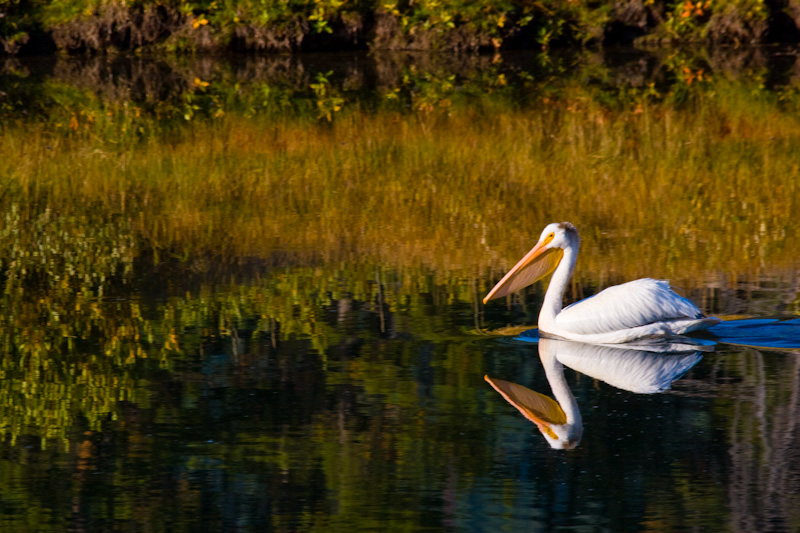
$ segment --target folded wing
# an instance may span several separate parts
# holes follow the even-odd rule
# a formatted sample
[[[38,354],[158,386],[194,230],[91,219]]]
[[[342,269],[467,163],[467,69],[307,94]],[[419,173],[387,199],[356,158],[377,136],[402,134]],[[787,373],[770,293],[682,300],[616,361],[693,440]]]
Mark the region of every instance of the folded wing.
[[[667,281],[645,278],[610,287],[591,297],[569,306],[561,311],[555,319],[559,329],[579,334],[596,334],[622,330],[660,322],[666,322],[684,319],[703,319],[703,314],[691,301],[675,293]]]

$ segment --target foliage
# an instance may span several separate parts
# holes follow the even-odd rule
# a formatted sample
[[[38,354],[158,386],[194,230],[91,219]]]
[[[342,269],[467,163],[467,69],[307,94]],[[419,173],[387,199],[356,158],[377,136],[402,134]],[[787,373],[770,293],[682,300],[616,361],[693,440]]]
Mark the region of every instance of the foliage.
[[[636,30],[653,38],[686,41],[704,39],[719,42],[761,41],[781,4],[772,5],[761,0],[716,0],[704,2],[657,0],[637,5],[599,3],[588,0],[495,1],[435,0],[406,1],[402,0],[287,0],[277,1],[255,0],[57,0],[49,3],[38,0],[0,0],[0,42],[8,53],[17,53],[33,33],[38,40],[51,34],[57,47],[69,50],[100,51],[157,47],[169,50],[247,49],[289,51],[309,47],[420,49],[442,49],[474,51],[508,46],[549,48],[554,43],[582,44],[603,42],[619,26],[628,24],[629,11],[639,9]],[[648,11],[667,15],[643,16]]]
[[[440,272],[499,270],[525,247],[502,237],[515,222],[517,210],[531,203],[551,202],[538,216],[544,221],[569,215],[577,224],[598,228],[598,235],[585,235],[586,243],[614,254],[624,242],[600,236],[635,231],[642,240],[649,235],[685,235],[685,245],[708,246],[716,255],[714,263],[739,272],[758,269],[764,257],[740,258],[741,247],[771,251],[773,262],[789,265],[794,258],[785,242],[796,231],[794,183],[782,178],[795,172],[797,124],[792,115],[799,101],[789,85],[777,92],[762,85],[763,73],[738,82],[714,71],[703,61],[678,55],[665,58],[665,78],[625,86],[588,60],[574,78],[560,76],[557,62],[540,73],[492,63],[464,73],[408,67],[384,83],[377,94],[346,82],[332,71],[312,72],[294,82],[282,77],[243,83],[229,72],[186,74],[183,83],[170,78],[170,87],[185,87],[166,101],[109,99],[71,82],[49,80],[34,90],[32,81],[12,73],[1,151],[8,200],[32,210],[22,221],[27,229],[56,212],[77,222],[103,213],[127,227],[135,254],[162,261],[174,255],[189,264],[210,257],[269,257],[278,246],[296,251],[298,257],[313,257],[312,250],[338,260],[366,257],[379,264],[426,266]],[[673,264],[665,247],[656,246],[665,277],[697,269],[691,254],[682,254],[682,264]],[[617,272],[631,278],[646,272],[649,262],[628,261]],[[769,185],[747,193],[754,182]],[[470,239],[477,227],[483,243]],[[454,238],[465,244],[455,248],[448,244]],[[494,248],[487,259],[485,242]],[[774,199],[765,191],[782,191]]]
[[[684,4],[677,3],[668,15],[665,24],[665,28],[670,34],[676,38],[681,38],[689,35],[696,36],[700,28],[710,19],[712,4],[711,0],[704,2],[700,1],[693,3],[687,0]]]

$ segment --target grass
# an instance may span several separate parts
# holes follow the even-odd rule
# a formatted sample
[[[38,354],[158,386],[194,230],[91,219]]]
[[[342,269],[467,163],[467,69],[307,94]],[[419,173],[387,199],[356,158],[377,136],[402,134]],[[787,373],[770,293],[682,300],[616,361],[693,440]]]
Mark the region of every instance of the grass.
[[[141,247],[186,257],[270,257],[279,252],[295,253],[298,263],[314,258],[328,262],[367,262],[398,268],[422,266],[443,274],[492,277],[506,268],[534,243],[541,228],[551,220],[572,220],[581,231],[584,243],[579,272],[584,281],[653,275],[692,284],[718,272],[741,274],[796,265],[793,238],[797,235],[798,183],[800,156],[794,149],[800,137],[798,119],[772,105],[751,114],[730,96],[713,94],[683,107],[645,102],[632,109],[608,110],[579,91],[523,109],[510,106],[487,113],[468,108],[443,108],[412,114],[348,112],[327,123],[228,116],[190,124],[179,131],[120,147],[87,131],[54,136],[46,124],[6,128],[0,140],[0,155],[9,193],[5,201],[33,210],[51,208],[55,213],[126,219]]]

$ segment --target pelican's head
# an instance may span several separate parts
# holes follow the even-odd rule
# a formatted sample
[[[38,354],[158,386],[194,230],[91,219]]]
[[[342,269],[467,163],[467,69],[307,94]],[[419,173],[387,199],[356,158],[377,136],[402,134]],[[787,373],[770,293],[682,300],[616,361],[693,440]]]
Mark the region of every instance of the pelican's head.
[[[537,244],[547,243],[546,247],[550,249],[556,248],[565,249],[569,247],[573,247],[578,246],[579,242],[578,232],[574,225],[569,222],[549,223],[543,230]]]
[[[550,274],[556,268],[564,254],[564,250],[570,249],[577,253],[580,241],[575,227],[570,222],[562,222],[548,224],[542,232],[538,242],[501,280],[487,295],[483,300],[484,304],[492,299],[501,297],[525,287],[537,281]]]

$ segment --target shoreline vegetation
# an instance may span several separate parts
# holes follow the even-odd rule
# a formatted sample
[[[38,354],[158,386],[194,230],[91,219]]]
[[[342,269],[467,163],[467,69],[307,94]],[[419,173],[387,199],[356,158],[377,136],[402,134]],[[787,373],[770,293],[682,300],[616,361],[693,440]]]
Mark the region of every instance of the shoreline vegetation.
[[[366,263],[398,269],[426,269],[449,281],[452,277],[491,280],[525,252],[543,223],[566,218],[579,226],[585,246],[577,279],[592,286],[642,276],[666,277],[693,290],[721,273],[735,278],[795,270],[800,184],[793,177],[800,173],[800,90],[796,62],[778,61],[753,49],[740,57],[634,55],[622,60],[590,54],[549,58],[543,63],[516,63],[479,56],[458,66],[398,57],[315,65],[296,63],[291,57],[249,60],[240,64],[210,60],[168,63],[140,59],[64,58],[48,63],[43,73],[12,58],[0,67],[0,172],[5,220],[5,259],[50,241],[57,252],[3,261],[3,267],[30,274],[55,266],[59,283],[97,283],[91,256],[114,258],[107,275],[167,261],[189,272],[209,263],[274,265]],[[101,248],[107,237],[80,237],[101,227],[117,236]],[[66,256],[60,248],[75,251],[77,265],[61,264]]]
[[[0,0],[0,54],[52,53],[56,51],[99,53],[140,50],[194,52],[279,52],[353,50],[413,50],[473,52],[589,45],[704,43],[713,45],[800,42],[800,0],[623,0],[611,3],[592,0],[543,0],[534,2],[517,0],[371,0],[289,0],[278,2],[259,0],[196,0]]]

